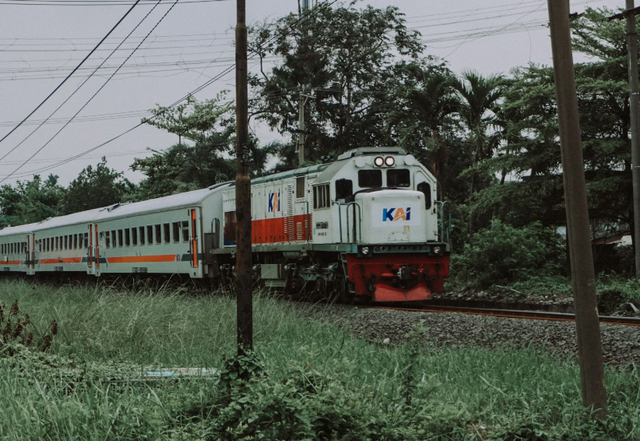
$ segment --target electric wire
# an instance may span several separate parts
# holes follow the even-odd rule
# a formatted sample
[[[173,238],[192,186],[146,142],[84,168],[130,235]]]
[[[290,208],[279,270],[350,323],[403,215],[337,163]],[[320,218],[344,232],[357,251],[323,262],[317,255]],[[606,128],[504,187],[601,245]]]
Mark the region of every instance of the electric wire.
[[[130,35],[138,29],[140,25],[144,22],[160,3],[160,0],[158,0],[156,4],[137,24],[130,32],[128,36],[123,39],[120,45],[116,47],[106,59],[97,67],[93,71],[59,106],[20,142],[12,149],[0,158],[1,161],[14,151],[30,138],[35,133],[54,115],[79,91],[108,60],[110,56],[114,54],[127,39],[129,35]],[[63,127],[60,131],[66,127],[78,114],[78,111]],[[60,133],[58,131],[45,145],[45,146]],[[95,96],[95,95],[86,103],[88,104]],[[126,63],[126,59],[123,63]],[[81,110],[85,107],[83,106]]]
[[[118,135],[92,148],[54,164],[34,170],[28,172],[17,177],[26,176],[39,173],[53,169],[78,159],[89,153],[93,152],[118,139],[144,125],[145,124],[141,122]],[[235,65],[231,65],[215,76],[168,106],[169,108],[174,107],[194,95],[198,93],[215,82],[222,78],[235,69]],[[318,7],[330,7],[340,0],[327,0]],[[292,25],[294,26],[307,19],[305,18],[300,18]],[[248,59],[252,59],[258,55],[255,51],[249,55]],[[2,179],[0,183],[5,181],[9,176]],[[30,161],[28,160],[23,163],[23,166]],[[43,149],[41,148],[32,157]],[[318,13],[313,11],[311,14]],[[272,37],[273,41],[276,37]],[[155,118],[154,115],[151,119]]]
[[[10,177],[23,167],[50,143],[55,139],[55,137],[65,129],[70,123],[102,90],[117,73],[117,69],[91,97],[58,132],[55,133],[49,140],[18,167],[12,172],[0,180],[0,184]],[[175,0],[171,6],[148,33],[146,37],[141,41],[139,45],[142,45],[146,39],[157,27],[173,9],[179,0]],[[129,57],[121,64],[123,65],[128,61]],[[132,56],[135,52],[136,48],[131,53]],[[158,4],[162,1],[158,0]]]
[[[121,22],[122,22],[141,0],[137,0],[119,21],[111,29],[94,48],[76,67],[34,110],[28,115],[15,127],[0,139],[0,144],[3,141],[20,127],[24,121],[25,121],[37,111],[41,107],[45,104],[51,96],[53,96],[80,67],[110,35]]]

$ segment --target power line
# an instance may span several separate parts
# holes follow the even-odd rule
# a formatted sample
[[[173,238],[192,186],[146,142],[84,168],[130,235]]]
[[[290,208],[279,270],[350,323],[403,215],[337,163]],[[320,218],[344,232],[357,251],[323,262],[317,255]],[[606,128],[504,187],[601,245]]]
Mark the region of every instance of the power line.
[[[143,23],[159,4],[161,0],[158,0],[155,6],[147,13],[121,42],[119,46],[115,48],[107,58],[96,68],[92,72],[64,101],[27,136],[10,151],[0,158],[0,162],[25,142],[38,130],[56,113],[77,93],[108,60],[110,56],[114,54],[118,49],[135,30]],[[70,122],[79,112],[65,124],[61,130],[65,128]],[[57,135],[59,132],[54,135],[54,139]],[[52,140],[50,139],[47,144]],[[91,101],[92,97],[89,101]]]
[[[74,6],[78,7],[95,6],[123,6],[130,5],[132,1],[126,0],[1,0],[0,5],[36,6]],[[213,2],[230,1],[228,0],[183,0],[180,4],[201,3],[209,3]],[[141,0],[139,4],[143,5],[152,4],[157,0]]]
[[[41,147],[20,166],[0,181],[2,183],[25,165],[51,142],[58,134],[62,132],[81,111],[92,101],[117,73],[117,69],[105,82],[92,96],[76,113],[72,118]],[[166,12],[149,32],[145,38],[141,41],[139,45],[142,45],[146,39],[157,27],[171,11],[178,2],[180,0],[175,0],[171,7]],[[121,67],[127,62],[129,58],[122,63]],[[135,53],[136,49],[134,49],[131,54],[132,55]],[[157,0],[159,5],[161,0]]]
[[[144,124],[140,123],[122,133],[92,148],[54,164],[21,174],[15,177],[21,177],[39,173],[53,169],[78,159],[85,155],[97,150],[135,130]],[[215,82],[222,78],[235,69],[235,65],[231,65],[215,76],[203,84],[169,105],[169,108],[174,107],[183,101],[196,94]],[[330,7],[339,0],[329,0],[316,7]],[[303,19],[298,19],[294,24],[294,26],[304,20],[309,18],[309,14]],[[249,57],[250,60],[258,54],[254,52]],[[316,14],[315,9],[310,15]],[[0,182],[4,182],[10,175]],[[22,164],[25,165],[29,159]],[[41,148],[36,154],[43,149]],[[276,38],[272,36],[272,40]]]
[[[102,39],[94,48],[81,62],[42,102],[28,115],[15,127],[0,140],[0,144],[1,143],[16,130],[31,116],[52,96],[59,90],[62,86],[80,67],[95,51],[108,37],[115,29],[129,14],[141,0],[137,0],[126,13]]]

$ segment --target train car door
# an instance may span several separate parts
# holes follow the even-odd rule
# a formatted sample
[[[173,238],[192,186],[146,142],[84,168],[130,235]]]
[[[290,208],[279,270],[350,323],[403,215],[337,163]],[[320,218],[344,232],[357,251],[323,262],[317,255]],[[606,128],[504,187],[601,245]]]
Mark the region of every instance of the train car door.
[[[35,250],[36,246],[35,241],[35,234],[27,235],[26,246],[26,255],[25,264],[26,272],[29,276],[35,274]]]
[[[99,229],[98,224],[94,224],[94,235],[93,239],[94,245],[94,262],[95,266],[94,273],[97,276],[99,276],[101,272],[100,259],[100,252],[99,233]]]
[[[202,268],[201,261],[203,257],[201,232],[202,232],[200,209],[198,208],[194,208],[188,210],[190,228],[189,229],[190,233],[189,244],[190,264],[191,268],[190,273],[190,277],[202,277]]]
[[[88,243],[86,244],[87,248],[87,273],[96,275],[96,276],[100,275],[100,256],[98,236],[98,224],[88,224]]]

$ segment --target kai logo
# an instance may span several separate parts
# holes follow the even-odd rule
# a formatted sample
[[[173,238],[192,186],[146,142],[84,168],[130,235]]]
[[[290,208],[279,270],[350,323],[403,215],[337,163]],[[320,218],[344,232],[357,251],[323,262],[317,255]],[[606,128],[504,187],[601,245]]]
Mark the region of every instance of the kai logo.
[[[268,202],[268,212],[280,212],[280,192],[276,193],[269,193]]]
[[[411,212],[411,208],[409,206],[406,211],[402,208],[389,208],[391,209],[383,208],[383,222],[390,221],[410,221]]]

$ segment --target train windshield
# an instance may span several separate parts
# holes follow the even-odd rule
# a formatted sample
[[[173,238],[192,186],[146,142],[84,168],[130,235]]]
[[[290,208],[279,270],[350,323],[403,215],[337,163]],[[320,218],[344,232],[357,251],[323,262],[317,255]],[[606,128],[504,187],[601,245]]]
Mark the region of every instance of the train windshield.
[[[388,169],[387,172],[387,187],[410,187],[410,173],[408,169]]]
[[[361,188],[373,188],[382,187],[382,174],[381,170],[359,170],[358,173],[358,186]]]

